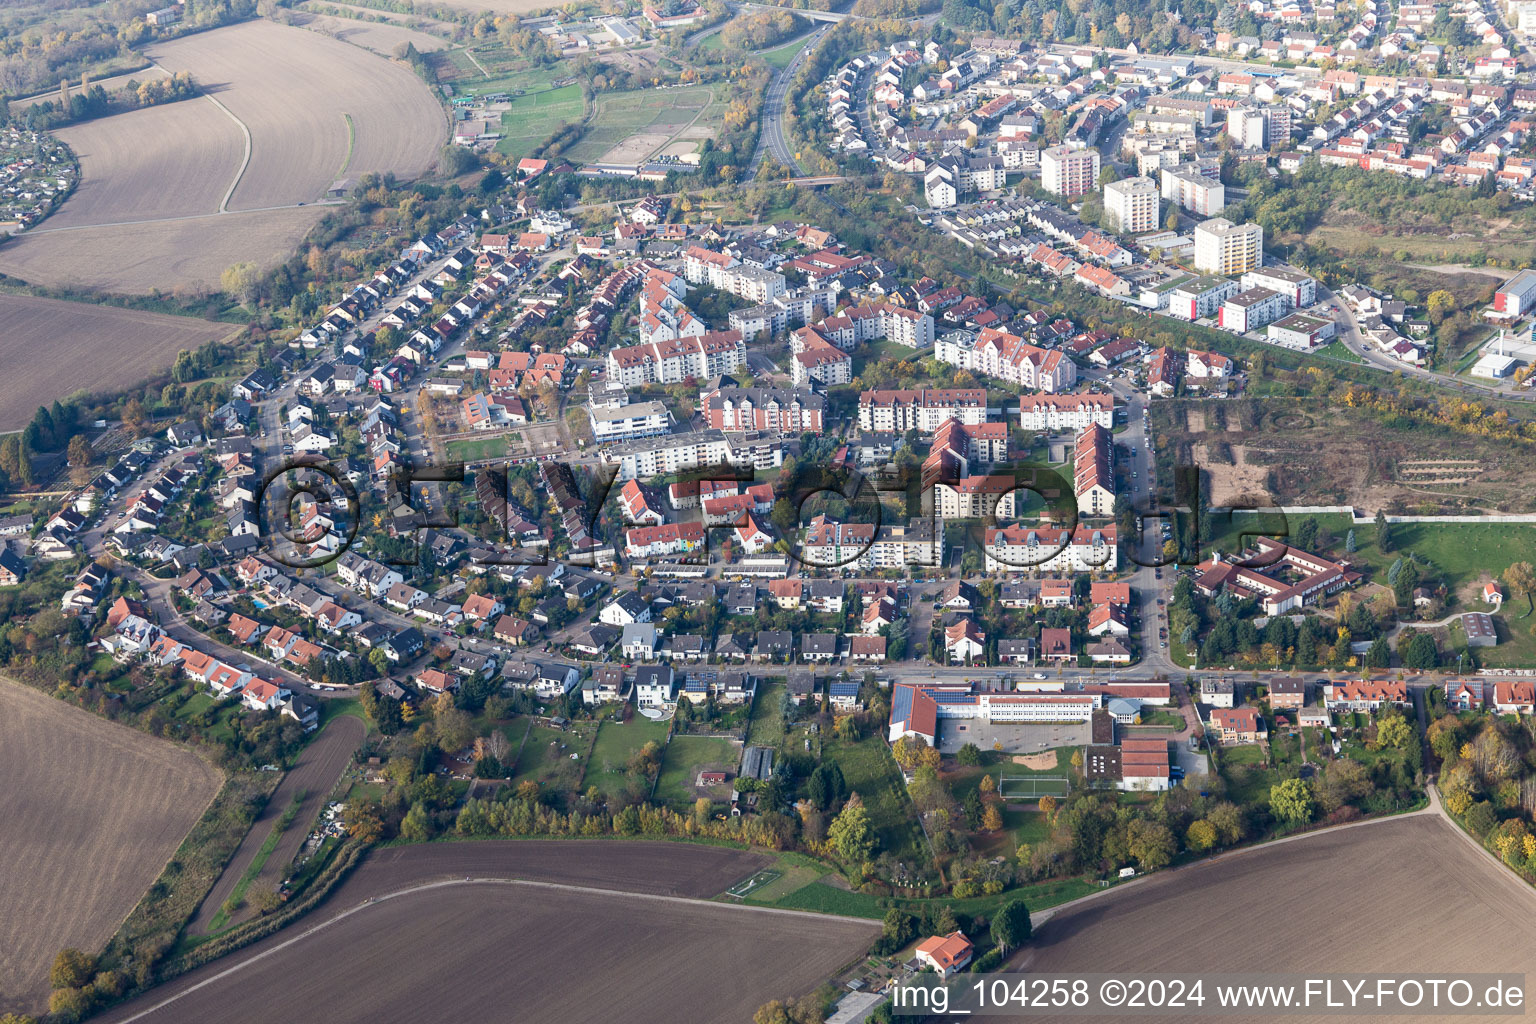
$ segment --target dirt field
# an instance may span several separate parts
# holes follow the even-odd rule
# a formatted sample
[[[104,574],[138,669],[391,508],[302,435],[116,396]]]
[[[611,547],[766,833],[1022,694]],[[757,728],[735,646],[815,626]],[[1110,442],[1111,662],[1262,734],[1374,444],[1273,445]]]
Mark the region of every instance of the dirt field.
[[[91,121],[59,131],[58,137],[72,147],[81,160],[82,180],[74,194],[40,228],[40,233],[72,227],[156,220],[161,218],[215,213],[242,165],[245,142],[239,125],[207,98],[196,98]],[[196,147],[145,144],[160,139],[197,139]]]
[[[1414,511],[1424,508],[1451,513],[1473,510],[1516,513],[1536,510],[1536,499],[1528,486],[1528,454],[1504,442],[1428,429],[1392,429],[1360,409],[1303,407],[1278,399],[1265,399],[1252,429],[1243,429],[1235,406],[1226,410],[1224,423],[1192,403],[1164,403],[1153,407],[1159,452],[1169,451],[1200,466],[1209,478],[1212,504],[1219,506],[1250,495],[1281,505],[1351,504],[1368,510],[1399,504]]]
[[[257,20],[154,44],[145,53],[168,71],[187,70],[246,126],[252,136],[252,158],[231,199],[230,210],[249,210],[316,200],[336,178],[377,170],[411,178],[430,168],[446,135],[446,120],[430,90],[404,64],[388,61],[317,33]]]
[[[66,130],[64,137],[81,153],[83,181],[75,194],[43,226],[0,247],[0,272],[32,283],[134,294],[180,289],[217,289],[222,272],[239,261],[267,266],[289,255],[325,210],[311,206],[336,180],[375,170],[412,178],[431,167],[446,133],[444,114],[430,91],[407,67],[320,33],[258,20],[156,44],[147,54],[169,71],[190,70],[209,96],[105,119]],[[367,34],[359,43],[381,40],[380,33],[417,33],[397,27],[348,22]],[[250,160],[245,162],[246,131],[250,137]],[[228,194],[227,213],[217,213]]]
[[[408,42],[414,44],[418,51],[424,53],[443,48],[449,45],[448,41],[440,37],[399,25],[360,21],[355,19],[316,14],[306,11],[295,11],[291,15],[291,23],[367,49],[387,57],[392,56],[397,45]]]
[[[1065,910],[1038,928],[1029,949],[1009,969],[1034,971],[1241,972],[1501,972],[1527,970],[1536,944],[1536,892],[1486,859],[1439,815],[1417,815],[1255,849],[1150,878],[1116,893]],[[1249,905],[1258,893],[1285,894],[1261,913],[1211,914],[1211,907]],[[1387,870],[1340,870],[1344,865],[1381,865]],[[1223,1016],[1223,1021],[1263,1021],[1274,1017]],[[1288,1017],[1296,1021],[1326,1018]]]
[[[97,289],[121,294],[218,290],[222,271],[241,261],[269,266],[287,257],[326,211],[318,205],[290,209],[162,220],[146,223],[27,233],[0,246],[0,272],[39,285]]]
[[[642,1022],[745,1021],[768,998],[808,990],[867,946],[879,924],[839,921],[664,898],[536,887],[511,882],[458,882],[353,908],[353,913],[139,1019],[149,1022],[221,1021],[236,1024],[305,1019],[323,1005],[326,1020],[341,1024],[384,1020],[486,1020],[488,1007],[511,1007],[491,1019]]]
[[[198,910],[188,929],[191,934],[206,934],[216,914],[248,870],[276,824],[299,793],[304,793],[303,802],[293,821],[267,859],[261,872],[246,889],[246,902],[261,892],[274,890],[287,874],[287,869],[299,851],[321,809],[363,739],[366,730],[361,719],[351,716],[340,716],[326,726],[319,736],[304,749],[297,763],[274,792]],[[238,921],[243,915],[238,913],[229,920]]]
[[[809,990],[828,972],[863,950],[879,924],[758,912],[719,904],[678,901],[715,896],[770,863],[760,854],[687,844],[595,841],[486,841],[400,847],[375,852],[318,911],[288,930],[139,998],[103,1018],[110,1021],[187,1022],[216,1019],[238,1024],[309,1018],[317,1005],[338,1022],[419,1019],[479,1019],[487,1006],[517,1006],[516,1020],[676,1021],[683,1005],[692,1021],[741,1021],[768,998]],[[577,962],[585,965],[579,984],[559,984]],[[489,881],[520,878],[525,884]],[[730,985],[711,981],[729,975]]]
[[[130,383],[172,363],[178,351],[229,335],[238,328],[228,324],[113,307],[22,296],[0,295],[0,432],[22,428],[39,405],[82,389],[91,390]]]
[[[0,925],[0,1007],[38,1011],[45,1008],[48,969],[57,950],[70,945],[97,951],[150,886],[219,788],[219,772],[190,751],[109,722],[14,683],[0,679],[0,747],[4,760],[5,785],[0,793]]]

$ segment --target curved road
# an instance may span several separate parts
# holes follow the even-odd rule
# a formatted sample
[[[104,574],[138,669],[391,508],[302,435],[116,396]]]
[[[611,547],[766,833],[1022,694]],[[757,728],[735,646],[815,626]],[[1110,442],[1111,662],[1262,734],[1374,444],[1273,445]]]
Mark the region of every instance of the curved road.
[[[760,168],[769,155],[793,174],[800,177],[804,172],[784,134],[782,120],[789,86],[808,54],[832,26],[828,24],[815,31],[807,38],[804,46],[789,64],[779,70],[771,82],[766,94],[760,116],[760,133],[753,159],[754,166]]]
[[[1508,390],[1472,383],[1454,376],[1405,363],[1384,354],[1372,344],[1366,341],[1355,315],[1346,302],[1319,283],[1317,290],[1320,301],[1333,303],[1344,323],[1338,337],[1347,348],[1373,368],[1401,374],[1431,383],[1466,397],[1525,402],[1536,402],[1536,393],[1528,389]]]

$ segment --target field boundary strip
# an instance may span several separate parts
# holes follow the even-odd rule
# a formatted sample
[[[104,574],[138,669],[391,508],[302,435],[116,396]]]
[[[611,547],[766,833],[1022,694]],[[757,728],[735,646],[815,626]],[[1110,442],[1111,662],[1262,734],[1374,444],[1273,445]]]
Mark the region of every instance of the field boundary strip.
[[[354,915],[390,900],[437,889],[465,885],[506,885],[706,907],[730,913],[750,912],[824,920],[831,919],[873,928],[879,924],[870,919],[748,904],[727,904],[712,900],[625,891],[530,880],[471,876],[463,879],[450,879],[420,884],[366,899],[361,903],[313,925],[293,936],[222,970],[116,1023],[130,1024],[161,1010],[182,998],[228,977]]]
[[[252,154],[252,137],[249,129],[241,119],[211,93],[205,93],[204,96],[239,126],[244,139],[244,155],[240,166],[237,170],[234,178],[220,203],[217,214],[228,213],[228,204],[250,165]],[[153,66],[168,74],[170,73],[156,62]]]

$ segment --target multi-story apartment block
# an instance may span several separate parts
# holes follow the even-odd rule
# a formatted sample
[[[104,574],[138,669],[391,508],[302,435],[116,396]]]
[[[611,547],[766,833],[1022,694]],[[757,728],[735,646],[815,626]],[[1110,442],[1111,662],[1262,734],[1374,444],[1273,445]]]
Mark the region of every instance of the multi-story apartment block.
[[[1122,234],[1140,234],[1158,229],[1160,209],[1158,187],[1150,177],[1133,177],[1109,183],[1104,190],[1104,209],[1109,229]]]
[[[700,380],[738,370],[745,361],[745,343],[740,333],[734,330],[707,333],[613,350],[607,356],[607,378],[626,387],[656,383],[665,384],[682,382],[692,378]]]
[[[954,331],[940,337],[935,346],[935,357],[941,361],[982,375],[1005,380],[1031,390],[1058,393],[1066,392],[1077,380],[1075,364],[1063,352],[1041,348],[1005,331],[988,328],[978,334],[967,331]]]
[[[746,430],[783,433],[821,432],[824,428],[825,397],[808,391],[761,387],[742,388],[730,387],[717,390],[705,396],[702,405],[703,417],[710,428],[725,430]]]
[[[783,464],[783,446],[779,439],[746,434],[727,434],[721,430],[707,429],[683,434],[669,434],[623,442],[605,449],[602,454],[604,462],[617,466],[616,482],[666,475],[706,466],[729,465],[745,468],[770,469]]]
[[[1077,438],[1074,461],[1074,489],[1077,499],[1079,514],[1085,516],[1107,516],[1113,514],[1115,496],[1114,487],[1114,444],[1110,430],[1095,423],[1087,427]]]
[[[1010,572],[1029,571],[1045,573],[1111,572],[1118,568],[1117,530],[1111,525],[1096,527],[1080,525],[1070,533],[1065,528],[1029,526],[1014,524],[987,529],[985,538],[986,572]]]
[[[588,413],[595,441],[599,444],[665,434],[669,432],[672,422],[671,415],[664,403],[657,401],[647,401],[615,407],[603,406],[589,406]]]
[[[1287,296],[1261,287],[1254,287],[1229,298],[1220,308],[1218,322],[1220,326],[1241,334],[1260,329],[1286,315],[1294,307]]]
[[[1165,167],[1160,170],[1161,194],[1164,199],[1199,216],[1213,216],[1221,212],[1225,204],[1225,186],[1217,179],[1213,179],[1194,168],[1182,166]]]
[[[1244,286],[1227,278],[1205,277],[1178,286],[1169,292],[1169,315],[1192,321],[1215,316],[1223,303],[1240,292]]]
[[[990,516],[1001,519],[1011,519],[1015,513],[1015,494],[1019,484],[1013,476],[1006,474],[967,476],[951,483],[937,482],[932,485],[931,492],[934,514],[941,519],[982,519]]]
[[[1285,296],[1293,307],[1304,307],[1313,305],[1317,300],[1316,281],[1305,273],[1284,267],[1261,267],[1244,274],[1241,279],[1241,289],[1264,288]]]
[[[1100,169],[1100,154],[1096,148],[1074,149],[1064,146],[1058,146],[1042,151],[1040,159],[1041,165],[1042,187],[1052,194],[1068,197],[1084,195],[1096,188]]]
[[[1093,423],[1107,429],[1114,427],[1114,398],[1110,395],[1084,395],[1029,395],[1020,398],[1020,424],[1022,429],[1036,432],[1081,431]]]
[[[924,433],[934,433],[946,420],[955,419],[966,425],[985,423],[987,416],[987,394],[984,388],[966,389],[931,389],[904,391],[862,391],[859,401],[859,424],[862,431],[903,433],[914,429]]]
[[[1194,266],[1197,271],[1211,274],[1238,275],[1261,267],[1263,260],[1263,228],[1256,224],[1237,225],[1223,218],[1215,218],[1197,225],[1194,232],[1195,250]]]

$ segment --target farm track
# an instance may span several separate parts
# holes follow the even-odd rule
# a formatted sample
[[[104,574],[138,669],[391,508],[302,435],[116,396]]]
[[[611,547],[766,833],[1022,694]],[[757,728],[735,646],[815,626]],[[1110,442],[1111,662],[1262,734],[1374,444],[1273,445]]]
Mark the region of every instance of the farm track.
[[[304,793],[300,809],[264,865],[263,870],[246,889],[247,899],[266,888],[275,888],[305,839],[319,811],[364,737],[363,722],[354,716],[341,716],[326,725],[319,735],[303,750],[294,768],[286,775],[244,837],[190,923],[189,932],[200,935],[207,934],[219,910],[235,889],[297,794]]]

